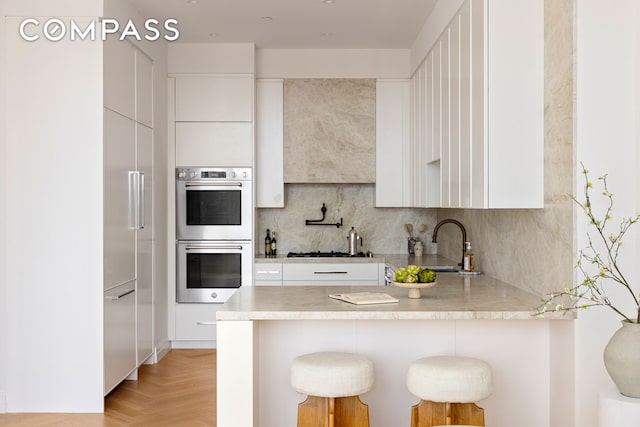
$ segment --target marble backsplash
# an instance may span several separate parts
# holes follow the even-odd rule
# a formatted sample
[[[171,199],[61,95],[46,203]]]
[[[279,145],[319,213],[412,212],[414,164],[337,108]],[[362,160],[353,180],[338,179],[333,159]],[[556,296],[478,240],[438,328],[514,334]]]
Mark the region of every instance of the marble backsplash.
[[[347,235],[352,226],[363,239],[362,252],[370,251],[375,254],[394,253],[407,253],[408,234],[404,228],[404,224],[412,224],[414,228],[414,236],[418,236],[425,245],[425,253],[435,253],[435,245],[430,244],[432,232],[436,222],[435,210],[406,208],[374,208],[375,189],[373,184],[285,184],[286,204],[285,209],[258,209],[256,220],[256,255],[264,254],[263,242],[267,228],[277,232],[278,253],[320,251],[335,251],[346,252],[348,248]],[[327,208],[325,223],[337,223],[343,218],[343,227],[305,225],[305,219],[317,220],[322,217],[321,207],[324,202]],[[423,235],[417,232],[418,224],[425,224],[427,228]]]

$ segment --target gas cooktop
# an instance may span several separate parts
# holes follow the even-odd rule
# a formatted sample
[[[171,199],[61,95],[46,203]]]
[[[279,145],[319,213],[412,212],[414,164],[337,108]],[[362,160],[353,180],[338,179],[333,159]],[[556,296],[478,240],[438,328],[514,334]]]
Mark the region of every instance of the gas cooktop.
[[[333,257],[364,257],[366,256],[364,252],[359,252],[354,255],[350,255],[345,252],[333,252],[335,251],[327,252],[323,252],[317,251],[315,252],[289,252],[287,255],[288,258],[310,258]]]

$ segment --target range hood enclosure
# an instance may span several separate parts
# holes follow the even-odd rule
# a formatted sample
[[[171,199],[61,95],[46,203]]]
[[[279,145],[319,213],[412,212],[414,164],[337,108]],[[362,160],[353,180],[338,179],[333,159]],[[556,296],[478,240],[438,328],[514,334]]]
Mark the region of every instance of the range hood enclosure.
[[[286,79],[284,83],[284,178],[286,183],[375,183],[375,120],[376,84],[374,79]]]

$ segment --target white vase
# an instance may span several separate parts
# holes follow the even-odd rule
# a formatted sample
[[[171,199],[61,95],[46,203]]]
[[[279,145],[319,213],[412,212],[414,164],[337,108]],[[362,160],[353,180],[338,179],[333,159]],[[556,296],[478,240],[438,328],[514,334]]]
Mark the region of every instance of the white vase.
[[[622,321],[622,327],[615,332],[611,338],[604,351],[604,364],[610,376],[621,394],[634,398],[640,398],[640,324],[626,321]]]

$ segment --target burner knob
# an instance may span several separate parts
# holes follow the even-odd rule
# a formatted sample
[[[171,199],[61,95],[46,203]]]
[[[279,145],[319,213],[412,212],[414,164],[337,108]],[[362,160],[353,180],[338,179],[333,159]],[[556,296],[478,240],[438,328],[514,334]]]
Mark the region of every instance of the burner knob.
[[[193,170],[190,174],[190,177],[193,178],[197,178],[197,173],[194,171]]]

